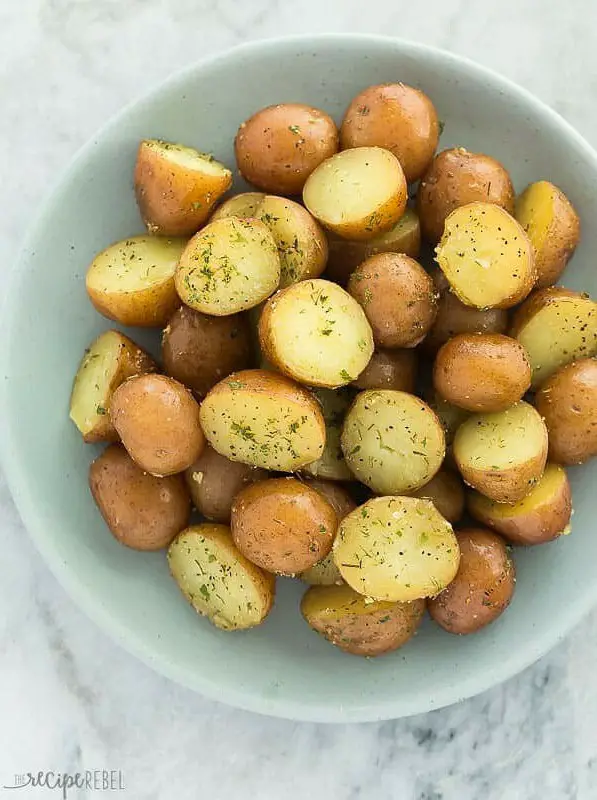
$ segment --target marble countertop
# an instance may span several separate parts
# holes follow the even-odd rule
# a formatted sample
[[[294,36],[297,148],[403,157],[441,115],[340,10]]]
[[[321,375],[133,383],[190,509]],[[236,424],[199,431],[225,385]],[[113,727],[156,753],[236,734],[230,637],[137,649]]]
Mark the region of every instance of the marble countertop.
[[[50,769],[69,772],[85,769],[121,770],[126,789],[103,794],[140,800],[183,800],[205,796],[211,800],[323,798],[334,800],[589,800],[597,797],[597,612],[583,622],[557,649],[517,678],[459,706],[402,721],[348,726],[298,724],[256,716],[207,701],[159,677],[120,649],[76,608],[44,565],[23,528],[4,482],[0,479],[0,522],[3,544],[0,573],[0,797],[52,798],[63,795],[43,789],[4,790],[17,773]],[[505,0],[491,4],[474,0],[431,0],[416,4],[393,0],[141,0],[6,0],[0,4],[0,160],[3,200],[0,218],[0,279],[8,273],[32,213],[79,146],[117,109],[172,71],[196,59],[248,39],[303,32],[354,31],[393,34],[441,46],[495,68],[548,101],[597,147],[597,108],[592,104],[597,86],[597,3],[591,0],[560,3],[537,0]],[[69,798],[91,798],[102,793],[84,789],[67,793]]]

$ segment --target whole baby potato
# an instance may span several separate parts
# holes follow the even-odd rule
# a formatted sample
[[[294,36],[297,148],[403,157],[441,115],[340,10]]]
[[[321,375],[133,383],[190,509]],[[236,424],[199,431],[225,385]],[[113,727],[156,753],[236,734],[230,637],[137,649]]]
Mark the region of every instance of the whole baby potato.
[[[392,389],[411,393],[415,391],[417,368],[417,356],[414,349],[380,349],[375,351],[366,368],[352,384],[360,389]]]
[[[419,489],[411,493],[411,496],[431,500],[436,508],[445,519],[452,524],[457,523],[462,516],[465,504],[465,498],[463,482],[455,472],[442,468],[429,482]]]

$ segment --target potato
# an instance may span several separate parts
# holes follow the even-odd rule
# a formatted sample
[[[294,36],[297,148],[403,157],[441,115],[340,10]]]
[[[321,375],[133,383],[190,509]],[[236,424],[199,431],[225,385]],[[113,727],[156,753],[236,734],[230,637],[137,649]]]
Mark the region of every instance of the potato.
[[[407,199],[407,185],[400,163],[388,150],[375,147],[360,147],[335,154],[315,169],[306,181],[303,191],[303,202],[312,215],[326,228],[343,237],[355,240],[368,240],[388,231],[394,227],[405,211]]]
[[[341,445],[347,464],[355,476],[378,494],[397,494],[415,490],[428,483],[441,466],[445,453],[445,437],[439,420],[429,406],[417,397],[404,392],[389,390],[365,390],[358,395],[346,416],[341,437]]]
[[[210,521],[225,523],[230,521],[232,504],[235,497],[246,485],[266,479],[268,475],[267,471],[238,462],[233,462],[218,453],[207,445],[197,460],[184,471],[185,479],[193,502],[198,511]]]
[[[266,304],[259,320],[259,340],[262,353],[280,372],[309,385],[334,388],[348,384],[365,369],[373,353],[373,338],[371,328],[362,309],[346,291],[332,282],[317,279],[298,283],[277,293]]]
[[[556,372],[542,385],[535,397],[535,403],[537,410],[545,420],[549,437],[549,457],[560,464],[580,464],[597,455],[597,360],[590,358],[569,364]]]
[[[459,476],[453,472],[442,468],[428,483],[411,494],[411,496],[430,500],[442,516],[449,522],[453,524],[459,521],[463,514],[465,503],[464,487]]]
[[[532,389],[536,388],[560,368],[573,361],[597,355],[597,304],[588,295],[579,293],[560,287],[551,287],[534,292],[515,313],[510,330],[509,335],[517,339],[526,350],[532,370]]]
[[[200,425],[199,406],[188,389],[177,381],[162,375],[148,374],[130,378],[119,386],[113,394],[110,412],[111,421],[128,453],[141,468],[152,475],[163,476],[183,471],[199,457],[205,445],[205,438]]]
[[[417,357],[414,349],[381,349],[375,351],[365,369],[353,384],[360,389],[393,389],[410,393],[414,393],[416,381],[417,365]]]
[[[200,615],[207,617],[212,624],[223,630],[239,630],[254,627],[260,624],[272,608],[275,594],[275,579],[245,558],[234,545],[229,528],[220,524],[205,523],[192,526],[181,532],[172,543],[168,551],[168,562],[171,574],[186,598]]]
[[[461,554],[460,564],[457,575],[447,588],[426,603],[431,616],[443,628],[453,634],[468,634],[479,630],[499,617],[510,603],[515,587],[515,568],[502,539],[490,531],[479,528],[469,528],[456,533]]]
[[[208,393],[201,406],[201,422],[208,441],[216,451],[233,461],[239,461],[267,469],[292,472],[320,458],[324,451],[325,439],[325,421],[318,402],[309,391],[283,376],[263,370],[247,370],[233,374],[219,383]]]
[[[326,268],[326,276],[331,280],[345,286],[351,274],[357,266],[371,256],[379,253],[388,252],[403,253],[415,259],[419,257],[421,242],[420,227],[418,217],[412,209],[407,208],[396,224],[388,231],[366,241],[351,241],[328,231],[328,260]]]
[[[333,549],[334,559],[345,582],[362,595],[379,600],[404,602],[436,594],[451,582],[457,572],[459,560],[458,545],[450,523],[445,520],[429,500],[407,497],[379,497],[369,501],[345,517],[340,524]]]
[[[515,503],[529,494],[542,475],[546,464],[548,441],[547,431],[544,421],[534,408],[526,402],[522,401],[502,412],[471,415],[457,430],[453,446],[454,457],[465,482],[491,499],[503,503]]]
[[[332,480],[352,480],[353,476],[346,464],[340,444],[340,437],[345,414],[353,398],[353,393],[351,389],[332,390],[319,388],[312,391],[320,404],[325,422],[326,432],[325,448],[320,458],[304,467],[304,472],[316,477]]]
[[[308,479],[308,485],[320,493],[331,505],[335,511],[338,525],[345,516],[356,508],[356,504],[348,491],[341,486],[331,481],[314,480]],[[331,551],[313,566],[301,573],[299,577],[308,584],[315,585],[331,585],[343,583],[342,577],[333,559],[333,552]]]
[[[218,382],[232,372],[250,367],[252,362],[252,351],[249,324],[245,317],[239,314],[234,314],[224,317],[213,317],[198,312],[186,306],[181,306],[170,319],[162,337],[162,357],[165,373],[192,389],[198,397],[202,397]]]
[[[508,172],[498,161],[487,155],[469,152],[463,148],[452,148],[444,151],[436,155],[428,171],[422,179],[417,192],[417,212],[420,218],[422,231],[425,238],[432,243],[438,242],[442,236],[446,219],[456,208],[475,202],[480,202],[496,204],[512,214],[514,210],[515,193]]]
[[[70,417],[82,435],[85,442],[118,441],[118,436],[110,420],[109,411],[113,393],[122,382],[131,376],[155,371],[156,366],[151,357],[126,336],[115,330],[110,330],[101,334],[86,351],[77,371],[73,386],[70,403]]]
[[[422,341],[433,323],[437,310],[437,293],[432,280],[419,263],[404,254],[382,253],[369,258],[356,268],[349,280],[348,291],[362,306],[372,328],[375,344],[384,348],[403,348],[414,347]]]
[[[470,492],[467,499],[467,506],[471,515],[481,523],[495,530],[511,542],[520,545],[533,545],[550,541],[568,532],[572,510],[570,485],[564,469],[556,464],[547,464],[542,477],[527,496],[515,503],[497,503],[474,491]]]
[[[275,194],[292,195],[300,193],[309,175],[325,160],[338,151],[338,132],[335,124],[329,115],[322,111],[303,104],[290,103],[270,106],[257,112],[240,126],[234,142],[238,168],[245,179],[259,188]]]
[[[382,147],[392,152],[400,162],[408,183],[418,181],[429,167],[439,140],[440,129],[436,110],[429,97],[419,90],[402,83],[387,83],[366,88],[352,100],[345,114],[340,130],[340,143],[342,149],[370,146]]]
[[[531,290],[536,279],[532,246],[522,227],[500,206],[484,202],[478,202],[459,207],[446,219],[443,236],[436,250],[436,259],[455,294],[466,305],[481,309],[490,308],[510,308],[523,300]]]
[[[468,411],[451,404],[434,389],[426,401],[438,418],[443,428],[447,445],[451,445],[458,428],[470,415]]]
[[[257,305],[275,291],[280,281],[280,262],[275,241],[267,226],[258,220],[230,217],[217,220],[208,224],[191,239],[182,254],[175,275],[176,290],[185,304],[198,311],[212,316],[225,316],[249,309]]]
[[[433,380],[436,391],[449,402],[470,411],[492,412],[505,410],[522,398],[531,385],[531,368],[524,349],[517,340],[500,334],[488,334],[474,333],[457,335],[444,344],[438,352],[433,369]]]
[[[92,462],[89,471],[89,484],[92,495],[109,529],[116,539],[128,547],[138,550],[156,550],[166,547],[172,540],[188,523],[191,507],[189,495],[181,476],[155,477],[142,470],[130,457],[122,446],[114,444],[107,447],[101,455]]]
[[[189,236],[195,233],[208,218],[215,203],[232,185],[232,172],[211,156],[186,146],[151,139],[140,142],[134,173],[134,183],[136,198],[142,218],[149,232],[169,236]]]
[[[86,276],[86,289],[92,304],[103,316],[129,326],[152,327],[163,327],[181,303],[175,287],[174,274],[186,241],[181,239],[170,239],[153,236],[136,236],[115,243],[97,255],[88,269]]]
[[[234,216],[244,218],[257,218],[269,228],[277,245],[281,268],[280,289],[303,280],[319,277],[325,269],[328,253],[327,237],[319,225],[302,205],[286,198],[256,193],[246,193],[230,199],[219,208],[211,220]]]
[[[337,516],[334,508],[321,493],[294,478],[285,477],[268,479],[248,486],[237,495],[232,505],[231,524],[232,536],[237,547],[252,562],[272,573],[293,576],[311,567],[329,553],[337,528]]]
[[[368,657],[382,655],[397,649],[406,643],[416,632],[425,610],[424,600],[401,603],[378,601],[371,602],[346,585],[333,586],[314,586],[307,590],[301,601],[301,612],[310,627],[340,649],[348,653]]]
[[[547,181],[540,181],[529,185],[516,200],[515,217],[527,233],[533,247],[538,278],[535,285],[536,289],[547,287],[555,283],[562,273],[575,250],[580,238],[580,220],[574,208],[566,196],[558,187]]]

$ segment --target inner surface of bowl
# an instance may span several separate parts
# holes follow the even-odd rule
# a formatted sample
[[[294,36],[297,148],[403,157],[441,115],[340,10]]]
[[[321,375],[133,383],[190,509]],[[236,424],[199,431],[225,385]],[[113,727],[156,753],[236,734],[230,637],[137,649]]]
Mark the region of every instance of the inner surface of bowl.
[[[70,388],[83,349],[111,324],[96,313],[86,297],[84,275],[92,256],[111,242],[143,230],[132,191],[132,170],[139,139],[157,137],[195,146],[234,166],[233,141],[238,125],[260,107],[279,102],[304,102],[323,108],[339,121],[350,99],[367,85],[398,80],[419,87],[431,97],[445,126],[439,147],[459,145],[493,155],[507,165],[518,191],[531,181],[546,178],[561,186],[579,211],[584,225],[582,243],[564,277],[564,285],[597,294],[597,274],[590,254],[597,251],[597,229],[589,223],[597,217],[597,160],[587,145],[559,118],[521,90],[478,67],[429,48],[374,37],[325,36],[252,44],[185,71],[121,114],[84,148],[45,208],[26,246],[5,307],[3,440],[6,471],[23,519],[55,573],[84,609],[129,649],[161,672],[209,696],[256,711],[300,719],[328,721],[384,719],[433,709],[481,691],[528,665],[564,635],[597,598],[592,565],[597,561],[597,540],[592,531],[591,487],[597,477],[595,464],[571,471],[575,511],[572,536],[542,547],[516,550],[517,590],[511,607],[497,622],[470,638],[454,637],[427,623],[403,650],[376,660],[343,655],[310,630],[297,608],[303,584],[280,579],[275,609],[262,627],[244,633],[221,633],[195,614],[169,576],[164,554],[143,554],[125,549],[112,538],[95,508],[87,486],[88,465],[99,449],[84,444],[68,417]],[[131,330],[131,337],[156,349],[158,335]]]

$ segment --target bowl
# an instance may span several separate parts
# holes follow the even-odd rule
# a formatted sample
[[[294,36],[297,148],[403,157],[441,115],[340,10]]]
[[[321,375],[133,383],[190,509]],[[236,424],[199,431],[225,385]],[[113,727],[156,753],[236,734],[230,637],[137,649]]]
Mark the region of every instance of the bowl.
[[[422,88],[433,100],[445,125],[440,147],[459,145],[491,154],[508,166],[518,191],[531,181],[546,177],[562,187],[580,212],[584,226],[582,243],[564,277],[566,287],[596,293],[597,281],[593,255],[597,247],[597,193],[597,155],[566,122],[523,89],[464,59],[421,45],[372,36],[326,35],[251,43],[193,66],[174,76],[111,120],[80,152],[43,209],[26,242],[8,289],[4,311],[2,404],[2,444],[5,471],[21,516],[52,571],[83,610],[127,649],[161,673],[205,695],[245,709],[292,719],[333,722],[389,719],[435,709],[485,690],[524,668],[556,644],[597,600],[593,566],[597,559],[593,500],[597,463],[571,470],[575,512],[572,535],[542,547],[516,550],[517,592],[510,609],[492,625],[473,636],[458,638],[428,624],[403,649],[379,659],[362,659],[341,653],[311,631],[297,611],[302,584],[281,579],[275,610],[260,629],[232,634],[218,631],[191,609],[168,574],[164,553],[136,553],[118,544],[108,532],[93,503],[87,485],[88,464],[99,450],[85,445],[67,416],[72,380],[85,347],[111,324],[96,313],[86,297],[84,274],[94,254],[112,241],[143,230],[132,191],[132,168],[139,139],[154,136],[196,146],[233,165],[233,139],[239,124],[257,109],[276,102],[295,101],[322,107],[339,120],[350,99],[366,85],[399,80]],[[148,346],[152,337],[132,330],[131,336]]]

